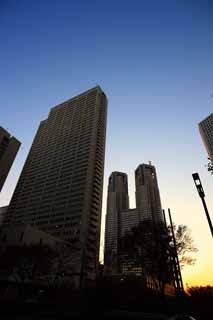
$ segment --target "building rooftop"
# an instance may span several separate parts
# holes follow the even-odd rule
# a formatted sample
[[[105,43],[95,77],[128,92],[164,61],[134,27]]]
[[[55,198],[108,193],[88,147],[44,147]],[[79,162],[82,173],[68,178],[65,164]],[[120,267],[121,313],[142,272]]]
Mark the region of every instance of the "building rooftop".
[[[202,124],[204,121],[208,119],[208,118],[213,116],[213,113],[212,113],[206,117],[201,121],[197,124],[199,125]]]

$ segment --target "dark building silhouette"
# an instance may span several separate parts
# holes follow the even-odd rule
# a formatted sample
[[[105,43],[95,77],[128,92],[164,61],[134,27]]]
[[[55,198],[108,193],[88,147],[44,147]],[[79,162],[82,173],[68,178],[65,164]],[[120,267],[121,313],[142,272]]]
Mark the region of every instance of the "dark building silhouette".
[[[70,242],[73,246],[73,266],[70,272],[74,274],[80,274],[76,278],[76,286],[80,285],[80,275],[85,274],[83,278],[95,279],[99,261],[100,228],[101,220],[102,196],[106,130],[107,108],[107,99],[102,89],[98,86],[52,108],[47,119],[41,122],[26,161],[8,209],[6,224],[24,223],[32,225],[54,236]]]
[[[7,132],[4,128],[0,127],[0,191],[1,191],[12,165],[15,159],[17,153],[21,144],[15,137],[11,136],[9,132]]]

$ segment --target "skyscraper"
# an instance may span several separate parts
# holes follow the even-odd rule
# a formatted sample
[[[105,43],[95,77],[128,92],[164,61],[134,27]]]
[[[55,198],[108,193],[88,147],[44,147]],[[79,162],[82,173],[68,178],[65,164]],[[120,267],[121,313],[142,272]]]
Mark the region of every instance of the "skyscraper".
[[[119,230],[119,216],[120,212],[129,208],[128,183],[128,178],[126,174],[121,172],[113,172],[109,178],[108,188],[107,207],[106,221],[105,230],[105,254],[104,258],[106,267],[109,267],[110,269],[114,269],[114,272],[117,272],[118,262],[117,264],[118,252]]]
[[[107,110],[107,99],[102,89],[98,86],[52,108],[47,119],[41,122],[26,161],[11,201],[7,215],[6,224],[13,224],[19,222],[29,224],[69,242],[73,245],[73,273],[85,274],[85,278],[94,279],[99,260],[99,249],[103,180]]]
[[[163,223],[163,217],[160,196],[155,167],[151,164],[143,164],[139,165],[135,171],[136,196],[136,206],[140,217],[140,221],[147,220],[153,221],[153,223]]]
[[[212,163],[213,163],[213,113],[210,114],[210,115],[203,120],[198,124],[200,133],[202,139],[209,157]]]
[[[160,198],[155,167],[150,164],[140,164],[135,172],[136,192],[136,208],[132,209],[129,208],[128,183],[127,174],[119,172],[114,172],[110,175],[109,180],[108,188],[107,209],[105,231],[105,246],[104,253],[105,271],[113,274],[118,273],[122,273],[126,274],[132,272],[138,274],[142,272],[141,268],[133,268],[131,272],[129,269],[132,263],[131,259],[123,254],[119,247],[120,240],[124,237],[126,232],[130,231],[131,229],[144,221],[150,221],[155,224],[159,224],[163,223],[163,217]]]
[[[0,192],[2,188],[10,170],[15,158],[21,144],[15,137],[11,136],[9,132],[7,132],[4,128],[0,127]]]

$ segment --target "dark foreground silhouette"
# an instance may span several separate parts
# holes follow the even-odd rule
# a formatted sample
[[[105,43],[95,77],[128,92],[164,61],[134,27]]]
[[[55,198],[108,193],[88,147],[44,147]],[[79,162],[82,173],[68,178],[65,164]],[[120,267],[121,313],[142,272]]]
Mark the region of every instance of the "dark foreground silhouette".
[[[163,297],[148,289],[138,286],[134,283],[124,284],[114,286],[111,284],[105,284],[101,283],[95,288],[90,288],[82,290],[72,290],[68,288],[44,288],[27,285],[18,287],[14,285],[7,286],[7,291],[5,291],[5,285],[1,284],[0,319],[35,319],[39,320],[50,319],[76,319],[94,317],[101,319],[171,319],[175,320],[188,319],[185,315],[189,315],[197,320],[204,319],[213,319],[212,302],[212,289],[201,294],[197,293],[190,296],[186,295],[180,297],[168,296]],[[180,317],[173,317],[178,314]],[[4,295],[1,294],[4,289]]]

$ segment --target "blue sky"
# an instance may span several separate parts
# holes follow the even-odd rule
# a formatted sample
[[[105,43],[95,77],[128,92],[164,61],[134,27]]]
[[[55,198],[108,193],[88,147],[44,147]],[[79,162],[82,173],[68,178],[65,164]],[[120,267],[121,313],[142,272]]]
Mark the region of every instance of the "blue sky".
[[[175,222],[189,225],[199,250],[197,265],[185,271],[185,278],[188,283],[200,278],[208,270],[213,269],[213,262],[209,257],[211,244],[210,232],[191,178],[193,172],[199,171],[206,192],[209,209],[213,210],[213,200],[209,197],[212,193],[213,179],[204,166],[207,161],[207,156],[199,135],[197,123],[213,111],[213,100],[210,96],[213,92],[213,1],[201,0],[177,1],[173,0],[109,1],[24,1],[0,0],[0,37],[1,41],[0,78],[0,88],[1,124],[22,141],[22,146],[0,196],[0,205],[8,204],[40,121],[46,118],[51,107],[99,83],[109,99],[106,150],[105,175],[103,206],[103,231],[105,210],[107,180],[111,171],[119,170],[129,174],[130,205],[134,207],[134,171],[138,164],[150,160],[156,165],[163,206],[172,208]],[[202,277],[203,284],[209,280]],[[213,282],[213,274],[209,281]]]

